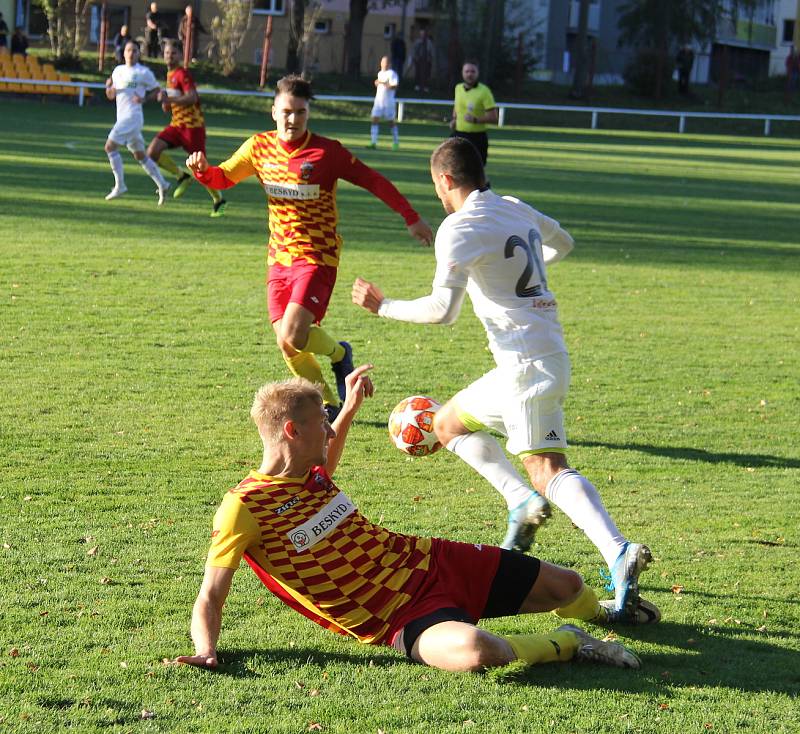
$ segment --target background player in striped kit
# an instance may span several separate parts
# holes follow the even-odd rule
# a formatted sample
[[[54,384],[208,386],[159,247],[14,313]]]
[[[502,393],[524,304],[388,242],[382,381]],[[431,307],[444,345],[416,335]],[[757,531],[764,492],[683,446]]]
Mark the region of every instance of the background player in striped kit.
[[[335,283],[342,244],[337,228],[336,184],[340,178],[366,189],[403,217],[409,233],[427,245],[432,241],[431,229],[389,180],[361,162],[337,141],[313,134],[307,129],[312,92],[310,83],[299,76],[287,76],[278,81],[272,114],[277,130],[252,135],[228,161],[210,167],[203,153],[194,153],[187,160],[187,165],[199,181],[216,189],[226,189],[255,174],[267,193],[270,236],[268,246],[268,301],[270,318],[284,359],[291,373],[321,386],[330,419],[334,419],[345,391],[344,379],[353,367],[351,346],[346,342],[336,340],[321,327]],[[331,390],[321,372],[317,355],[329,357],[335,376],[338,395]]]

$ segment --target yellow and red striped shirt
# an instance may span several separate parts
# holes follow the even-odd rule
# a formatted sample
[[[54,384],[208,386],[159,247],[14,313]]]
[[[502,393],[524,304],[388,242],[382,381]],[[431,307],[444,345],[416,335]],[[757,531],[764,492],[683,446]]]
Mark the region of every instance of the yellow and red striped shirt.
[[[171,105],[171,111],[172,115],[170,125],[174,127],[193,128],[204,127],[204,118],[199,98],[191,105]],[[166,89],[169,97],[186,95],[197,88],[189,71],[181,66],[173,70],[167,72],[167,80]]]
[[[307,476],[299,478],[271,477],[254,471],[226,495],[215,516],[207,565],[236,569],[243,556],[265,585],[285,603],[327,629],[350,635],[365,643],[385,643],[392,619],[408,602],[423,582],[431,562],[431,539],[408,536],[390,531],[367,520],[344,493],[338,489],[322,467],[313,467]]]
[[[257,177],[268,197],[268,216],[270,235],[268,250],[268,264],[278,263],[288,267],[296,260],[332,267],[338,266],[342,241],[337,231],[338,213],[336,202],[336,182],[341,178],[368,190],[403,217],[408,226],[420,219],[409,203],[387,179],[361,162],[337,141],[308,133],[298,142],[291,144],[280,141],[275,130],[253,135],[229,159],[196,176],[202,183],[217,189],[228,188],[253,175]]]

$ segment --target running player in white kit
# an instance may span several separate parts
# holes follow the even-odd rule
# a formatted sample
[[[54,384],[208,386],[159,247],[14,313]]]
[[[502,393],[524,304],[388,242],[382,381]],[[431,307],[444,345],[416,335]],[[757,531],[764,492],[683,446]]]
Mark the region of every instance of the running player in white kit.
[[[598,549],[608,565],[616,592],[614,602],[603,603],[618,621],[636,623],[659,621],[660,615],[654,606],[638,597],[638,576],[653,558],[645,545],[628,542],[609,516],[594,485],[568,465],[562,406],[569,386],[570,364],[557,312],[556,298],[547,286],[545,263],[555,263],[573,250],[573,238],[557,223],[514,197],[500,197],[487,187],[479,152],[467,139],[449,138],[434,151],[431,160],[431,172],[437,194],[449,216],[442,223],[435,238],[436,270],[431,295],[411,301],[387,299],[376,285],[358,278],[353,287],[353,302],[383,317],[418,323],[452,323],[458,316],[466,292],[486,332],[497,367],[457,394],[437,412],[434,426],[439,441],[480,473],[505,497],[509,511],[509,527],[501,547],[523,551],[530,549],[536,529],[550,516],[550,501],[564,511]],[[520,457],[535,491],[524,481],[487,428],[508,436],[507,451]]]
[[[115,181],[114,188],[105,196],[106,200],[116,199],[127,192],[124,176],[122,159],[118,148],[125,145],[157,185],[158,206],[163,205],[166,193],[170,185],[163,177],[154,161],[146,156],[142,129],[144,123],[142,105],[148,96],[155,96],[159,90],[159,86],[151,70],[139,63],[139,48],[136,42],[129,40],[124,49],[125,62],[114,69],[111,76],[106,82],[106,95],[109,100],[116,100],[117,121],[109,133],[105,146]]]
[[[395,113],[395,92],[399,83],[398,75],[391,67],[391,62],[388,56],[383,56],[380,62],[380,69],[374,83],[376,88],[376,92],[371,115],[371,137],[370,148],[376,148],[379,134],[379,122],[383,119],[390,123],[393,139],[393,150],[399,149],[399,137]]]

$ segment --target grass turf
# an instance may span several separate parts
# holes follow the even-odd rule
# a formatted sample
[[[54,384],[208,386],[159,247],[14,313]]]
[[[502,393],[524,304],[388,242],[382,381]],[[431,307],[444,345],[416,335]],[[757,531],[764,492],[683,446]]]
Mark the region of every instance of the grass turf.
[[[519,196],[561,221],[577,239],[577,251],[549,271],[573,359],[573,383],[567,407],[571,462],[594,480],[623,533],[652,547],[658,563],[642,577],[643,594],[659,605],[665,618],[658,627],[617,631],[644,659],[639,673],[568,664],[483,675],[449,675],[410,664],[390,650],[359,646],[320,630],[273,599],[247,569],[238,574],[224,614],[220,673],[167,666],[162,661],[190,650],[187,622],[202,572],[211,517],[221,495],[259,461],[259,442],[247,416],[252,393],[263,382],[286,374],[266,324],[263,287],[264,195],[251,180],[230,192],[226,218],[209,220],[210,200],[199,187],[157,211],[152,183],[125,153],[129,195],[110,204],[102,200],[112,181],[102,147],[113,110],[5,101],[0,123],[0,240],[3,298],[0,302],[0,517],[0,722],[8,731],[101,731],[554,732],[798,731],[800,675],[798,552],[800,249],[796,192],[800,157],[792,140],[531,128],[493,130],[489,169],[495,190]],[[342,183],[339,194],[345,253],[326,327],[354,344],[357,361],[373,360],[378,391],[355,424],[337,480],[368,516],[401,531],[491,544],[503,536],[505,515],[499,495],[450,454],[413,461],[391,448],[384,426],[398,399],[418,391],[444,400],[491,366],[484,335],[467,307],[455,327],[426,327],[379,320],[349,305],[349,286],[356,274],[377,281],[390,295],[410,297],[428,292],[434,256],[408,239],[399,218],[363,191]],[[443,217],[427,173],[427,156],[443,131],[440,126],[404,125],[400,152],[364,150],[366,121],[324,119],[314,129],[335,136],[395,181],[431,223]],[[599,554],[558,512],[534,546],[537,556],[576,568],[598,588]],[[209,158],[220,160],[266,123],[263,115],[209,115]],[[485,626],[499,632],[548,631],[558,620],[543,616],[495,620]],[[145,111],[151,134],[160,120],[155,106]]]

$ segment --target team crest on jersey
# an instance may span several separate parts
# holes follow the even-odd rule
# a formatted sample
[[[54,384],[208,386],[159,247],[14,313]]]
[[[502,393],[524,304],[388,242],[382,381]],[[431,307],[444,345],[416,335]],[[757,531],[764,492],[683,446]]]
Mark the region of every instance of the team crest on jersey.
[[[314,169],[313,163],[306,161],[300,166],[300,178],[306,181],[310,179]]]
[[[294,546],[299,550],[306,547],[309,542],[309,536],[305,531],[301,530],[297,530],[292,534],[290,538]]]

